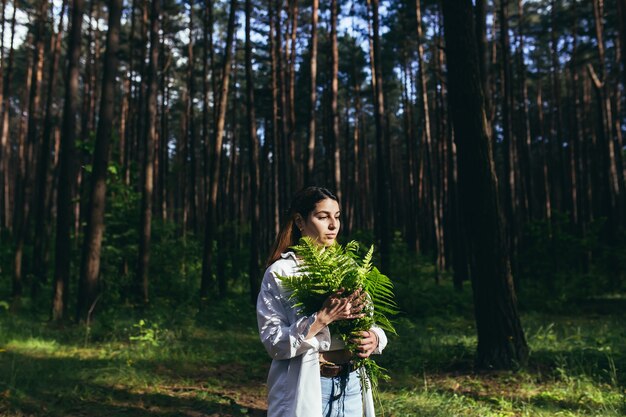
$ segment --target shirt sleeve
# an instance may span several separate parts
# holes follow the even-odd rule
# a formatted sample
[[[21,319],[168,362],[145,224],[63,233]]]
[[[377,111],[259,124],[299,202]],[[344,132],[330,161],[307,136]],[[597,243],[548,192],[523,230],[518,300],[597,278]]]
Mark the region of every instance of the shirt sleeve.
[[[290,359],[300,355],[311,349],[315,351],[327,351],[330,347],[330,334],[328,327],[324,327],[319,333],[307,339],[306,338],[316,318],[316,314],[308,316],[296,315],[296,322],[290,322],[290,313],[285,306],[286,301],[284,292],[276,282],[272,269],[268,267],[257,300],[257,322],[261,340],[270,357],[279,360]]]
[[[381,354],[383,350],[386,346],[388,341],[385,331],[381,328],[376,326],[373,326],[370,330],[374,332],[378,337],[378,345],[374,351],[373,354]]]

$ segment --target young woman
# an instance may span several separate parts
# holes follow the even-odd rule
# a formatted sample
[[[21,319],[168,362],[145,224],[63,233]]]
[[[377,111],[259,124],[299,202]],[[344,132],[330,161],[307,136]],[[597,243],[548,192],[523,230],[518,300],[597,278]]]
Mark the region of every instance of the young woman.
[[[352,369],[352,356],[340,339],[331,335],[328,326],[331,322],[362,317],[363,297],[358,291],[347,295],[341,291],[328,297],[318,312],[309,316],[302,315],[294,306],[277,276],[297,276],[300,261],[295,253],[289,250],[303,236],[309,236],[321,245],[328,246],[334,243],[340,228],[340,211],[337,199],[328,189],[317,187],[307,187],[296,194],[293,198],[287,219],[282,225],[270,256],[257,301],[257,316],[260,338],[273,361],[268,376],[268,417],[362,417],[375,417],[371,389],[361,388],[361,369]],[[364,358],[381,352],[387,344],[387,337],[382,329],[374,327],[368,331],[364,331],[357,340],[358,348],[357,356]]]

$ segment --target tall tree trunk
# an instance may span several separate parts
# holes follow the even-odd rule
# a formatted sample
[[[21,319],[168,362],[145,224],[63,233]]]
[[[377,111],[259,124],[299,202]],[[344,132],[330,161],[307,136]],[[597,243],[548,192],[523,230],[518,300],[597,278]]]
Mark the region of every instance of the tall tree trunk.
[[[186,200],[189,206],[190,228],[197,234],[199,231],[198,227],[197,214],[198,203],[197,198],[196,173],[196,138],[195,119],[193,102],[195,93],[194,66],[194,60],[193,47],[194,43],[193,32],[193,0],[189,0],[189,5],[190,9],[189,16],[190,21],[189,23],[190,37],[188,45],[188,53],[187,84],[188,94],[186,106],[187,118],[187,138],[184,139],[188,141],[186,149],[188,153],[186,161],[190,161],[186,180],[188,191]]]
[[[211,283],[214,265],[213,264],[213,240],[216,235],[217,221],[216,210],[217,212],[217,198],[220,175],[220,167],[222,144],[224,133],[226,111],[228,99],[230,73],[232,65],[235,24],[235,18],[237,6],[237,0],[230,0],[230,9],[228,22],[227,35],[222,72],[222,78],[216,112],[217,114],[217,120],[215,132],[213,155],[211,166],[210,191],[205,223],[206,227],[203,254],[202,278],[200,292],[201,297],[208,296]]]
[[[11,89],[14,58],[14,45],[15,35],[16,13],[18,6],[18,0],[14,0],[13,4],[14,6],[11,21],[11,36],[9,54],[6,73],[4,80],[0,80],[4,82],[2,108],[3,106],[2,118],[0,122],[0,133],[1,137],[0,142],[2,150],[2,156],[0,160],[2,167],[0,171],[4,173],[4,181],[2,185],[3,201],[4,205],[2,209],[4,213],[4,227],[12,231],[13,218],[11,188],[12,179],[10,173],[10,168],[12,156],[9,134],[9,122]]]
[[[201,141],[204,151],[202,154],[203,159],[202,161],[203,167],[202,174],[202,197],[200,200],[200,213],[205,213],[207,205],[207,195],[210,159],[210,147],[209,145],[211,116],[209,102],[210,93],[216,91],[210,87],[214,84],[215,74],[213,71],[213,54],[212,33],[213,29],[212,18],[212,0],[205,0],[204,4],[203,35],[203,96],[202,119],[202,136]],[[204,227],[204,220],[200,219],[203,227]],[[209,81],[209,73],[211,78],[211,84]]]
[[[471,0],[443,1],[449,92],[452,117],[458,149],[458,156],[461,205],[475,257],[472,273],[474,300],[478,338],[476,365],[480,369],[511,368],[527,362],[528,348],[518,315],[514,290],[499,203],[494,163],[489,149],[491,145],[479,75],[478,56],[474,34]]]
[[[287,83],[286,87],[287,93],[287,113],[285,116],[287,120],[288,131],[287,140],[289,154],[290,168],[291,175],[293,176],[291,185],[291,189],[299,189],[302,185],[303,171],[301,165],[301,159],[296,156],[301,154],[296,152],[296,135],[295,137],[296,125],[295,96],[296,66],[296,46],[299,8],[297,0],[290,0],[288,5],[291,18],[290,25],[290,39],[286,51],[288,67],[286,70],[287,74]]]
[[[428,169],[431,197],[431,208],[433,216],[433,222],[436,250],[436,280],[439,281],[439,276],[444,266],[443,236],[440,232],[441,228],[440,208],[436,184],[437,171],[434,161],[429,105],[428,100],[428,92],[425,71],[424,49],[422,40],[423,36],[421,12],[421,4],[420,0],[415,1],[416,10],[417,43],[418,61],[419,66],[418,71],[418,75],[420,91],[419,99],[421,108],[423,109],[423,123],[424,141],[426,160],[426,165]]]
[[[55,258],[54,289],[52,312],[52,319],[56,321],[64,319],[67,308],[71,259],[71,242],[70,231],[73,220],[72,203],[76,178],[75,173],[74,159],[77,122],[76,118],[79,113],[79,103],[78,99],[79,85],[79,65],[82,34],[81,28],[82,24],[84,4],[84,0],[72,0],[71,17],[71,25],[68,31],[69,35],[67,51],[67,58],[68,62],[65,79],[66,88],[63,115],[60,153],[59,158],[59,177],[57,199],[56,249]]]
[[[376,217],[378,237],[380,243],[381,263],[382,271],[389,271],[391,251],[391,229],[390,216],[391,206],[390,201],[391,197],[389,171],[390,167],[389,152],[389,144],[387,134],[385,111],[380,43],[379,0],[367,0],[371,4],[372,20],[373,66],[375,71],[372,76],[375,84],[373,90],[375,95],[376,155],[377,187],[377,197]]]
[[[248,135],[249,173],[250,188],[249,193],[249,220],[251,224],[251,237],[250,246],[251,250],[249,268],[248,267],[251,303],[255,303],[259,288],[260,266],[260,217],[259,194],[260,185],[259,160],[259,143],[256,131],[257,131],[254,95],[254,83],[252,65],[251,24],[252,4],[252,0],[246,0],[245,5],[245,58]]]
[[[510,44],[508,21],[508,0],[500,0],[499,14],[500,28],[501,70],[502,75],[501,84],[501,97],[503,144],[504,175],[506,180],[504,182],[504,193],[505,197],[504,212],[506,221],[505,226],[508,230],[509,246],[513,268],[515,272],[518,232],[518,209],[517,186],[517,175],[518,171],[516,152],[516,139],[513,129],[513,117],[514,105],[512,89],[512,76]]]
[[[274,16],[273,0],[268,0],[269,20],[269,48],[271,67],[271,86],[272,102],[271,125],[271,131],[270,138],[272,157],[272,173],[270,182],[271,184],[271,194],[273,202],[271,206],[272,210],[272,216],[274,227],[274,236],[278,235],[281,220],[280,213],[282,212],[281,208],[280,185],[279,177],[280,173],[279,164],[279,153],[278,100],[278,60],[276,44],[279,40],[279,34],[275,21],[278,17]]]
[[[16,172],[14,181],[15,187],[14,198],[13,232],[15,239],[15,246],[13,258],[14,267],[13,272],[12,294],[13,302],[12,309],[17,310],[20,305],[23,287],[23,279],[26,274],[23,268],[27,265],[24,261],[24,252],[27,240],[28,222],[30,215],[30,178],[33,143],[27,141],[28,115],[29,104],[34,60],[30,53],[27,60],[26,85],[22,92],[20,100],[21,108],[17,136]],[[30,45],[32,37],[29,33],[25,43]]]
[[[135,287],[135,297],[142,304],[149,304],[149,271],[153,196],[154,180],[154,165],[155,143],[157,139],[157,106],[158,84],[159,40],[161,5],[161,0],[152,0],[150,14],[150,39],[149,62],[147,70],[147,90],[146,94],[147,106],[145,117],[144,150],[143,179],[140,219],[140,237],[136,280]]]
[[[2,0],[2,11],[1,18],[2,26],[0,32],[0,123],[2,120],[2,108],[4,101],[4,84],[5,52],[5,45],[4,41],[5,37],[6,15],[6,8],[7,0]],[[3,191],[5,178],[8,174],[5,170],[4,157],[6,152],[4,143],[1,143],[0,150],[0,231],[1,233],[5,226],[5,196]],[[2,130],[0,125],[0,135]]]
[[[623,88],[626,89],[626,0],[617,0],[618,19],[619,25],[619,32],[621,52],[620,56],[621,60],[622,70],[622,80]]]
[[[476,35],[478,50],[478,56],[481,84],[485,99],[485,104],[487,112],[489,112],[491,105],[489,98],[490,98],[491,91],[489,83],[488,57],[487,33],[486,28],[487,6],[488,0],[476,0],[475,9]],[[495,26],[495,21],[493,23]]]
[[[522,0],[517,0],[518,20],[518,44],[517,55],[520,90],[521,112],[520,130],[521,134],[518,144],[519,154],[519,166],[520,174],[519,179],[521,183],[522,195],[520,196],[524,213],[524,220],[526,221],[533,217],[533,210],[535,206],[533,199],[532,192],[534,188],[533,174],[533,167],[531,163],[531,131],[528,100],[528,87],[524,52],[525,46],[524,37],[525,33],[525,17]]]
[[[32,285],[32,295],[36,296],[39,292],[40,285],[47,281],[47,259],[45,255],[47,243],[49,236],[47,232],[49,228],[47,224],[48,220],[47,214],[49,210],[47,197],[49,193],[48,185],[50,181],[51,143],[53,127],[53,102],[56,90],[56,81],[59,64],[64,17],[68,0],[64,0],[59,17],[59,23],[52,47],[52,61],[49,67],[47,90],[41,149],[38,160],[36,178],[37,183],[36,187],[34,209],[35,226],[33,264],[34,279]]]
[[[89,320],[89,315],[95,306],[99,289],[99,284],[101,249],[102,238],[104,233],[104,221],[106,194],[106,179],[108,167],[110,142],[114,120],[115,79],[117,74],[119,41],[121,22],[122,0],[110,0],[107,39],[102,82],[102,92],[94,152],[90,196],[86,209],[87,217],[83,248],[77,305],[77,321]]]
[[[551,121],[549,151],[550,155],[549,159],[550,167],[549,171],[550,177],[552,208],[558,211],[562,211],[562,197],[563,193],[562,172],[562,142],[563,138],[561,100],[561,84],[560,69],[558,45],[559,41],[557,35],[557,20],[559,5],[557,0],[551,0],[551,13],[550,17],[551,27],[550,35],[551,51],[551,79],[552,89],[550,123]]]
[[[307,158],[305,174],[305,184],[311,184],[315,181],[313,177],[315,158],[316,128],[317,92],[317,65],[318,37],[317,33],[318,19],[319,0],[312,0],[311,23],[310,70],[310,95],[309,102],[310,106],[309,111],[309,126],[307,150]]]
[[[598,47],[599,69],[599,73],[597,76],[590,63],[588,68],[596,89],[602,118],[601,141],[604,157],[604,165],[608,171],[606,177],[609,180],[607,185],[610,205],[608,216],[609,216],[610,232],[621,227],[624,215],[622,211],[621,202],[624,198],[620,194],[620,174],[617,167],[617,156],[613,134],[613,119],[609,88],[607,81],[608,77],[604,39],[604,0],[593,0],[593,5],[597,43]]]
[[[333,185],[338,200],[343,203],[341,184],[341,176],[340,133],[339,121],[338,98],[338,76],[339,60],[337,40],[337,23],[338,7],[337,0],[332,0],[330,5],[331,11],[331,104],[331,147],[330,151],[331,155],[331,161]]]

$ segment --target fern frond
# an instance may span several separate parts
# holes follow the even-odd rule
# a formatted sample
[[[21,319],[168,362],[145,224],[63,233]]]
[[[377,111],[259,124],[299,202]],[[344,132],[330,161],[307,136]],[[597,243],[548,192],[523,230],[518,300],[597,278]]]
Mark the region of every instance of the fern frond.
[[[393,293],[393,285],[390,279],[371,264],[375,246],[371,246],[361,261],[358,254],[359,244],[355,241],[351,241],[343,247],[337,243],[324,248],[308,237],[304,237],[292,248],[302,261],[299,265],[297,276],[278,276],[289,293],[289,299],[305,314],[311,314],[319,310],[327,297],[343,288],[346,296],[360,289],[365,292],[368,301],[364,311],[368,313],[363,318],[333,322],[330,326],[332,334],[338,334],[346,343],[348,349],[354,350],[357,346],[350,340],[375,325],[392,334],[397,334],[389,318],[398,312]],[[374,390],[379,378],[387,378],[385,371],[370,358],[358,360],[364,368]],[[365,384],[364,388],[368,389],[369,384]]]

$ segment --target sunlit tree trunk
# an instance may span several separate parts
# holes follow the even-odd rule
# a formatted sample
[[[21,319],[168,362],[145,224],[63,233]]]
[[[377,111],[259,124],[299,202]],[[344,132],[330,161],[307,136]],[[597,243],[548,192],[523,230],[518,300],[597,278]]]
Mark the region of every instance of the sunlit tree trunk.
[[[602,130],[600,128],[602,153],[604,154],[604,163],[607,170],[609,205],[609,221],[612,228],[616,227],[618,230],[621,225],[624,215],[621,211],[621,202],[623,198],[620,195],[620,176],[617,167],[617,158],[613,134],[613,119],[607,75],[606,58],[604,38],[604,4],[603,0],[593,0],[593,6],[595,22],[595,28],[598,48],[599,68],[599,74],[596,74],[591,64],[587,65],[597,93],[602,121]]]
[[[59,178],[57,196],[56,248],[55,259],[54,284],[54,291],[52,309],[52,319],[56,321],[64,319],[67,308],[71,259],[71,243],[70,230],[73,222],[72,201],[74,192],[75,176],[74,160],[76,135],[77,116],[79,112],[78,94],[79,90],[79,63],[81,49],[82,25],[84,4],[83,0],[72,0],[70,27],[68,31],[67,64],[65,79],[66,88],[61,132],[61,144],[59,158]]]
[[[35,225],[33,261],[33,272],[35,277],[32,284],[32,295],[36,296],[39,292],[39,288],[47,279],[47,267],[48,221],[48,197],[50,193],[51,183],[50,163],[52,157],[51,142],[53,130],[53,101],[56,93],[57,75],[61,50],[61,43],[63,31],[63,24],[68,0],[64,0],[60,11],[58,28],[52,44],[52,61],[49,67],[45,109],[44,113],[43,132],[41,140],[41,149],[38,160],[36,179],[37,183],[36,188],[34,210]]]
[[[215,129],[214,146],[211,165],[210,191],[205,223],[205,238],[203,252],[202,278],[200,292],[201,297],[206,297],[209,293],[214,265],[213,264],[214,260],[213,241],[216,235],[217,219],[216,213],[217,209],[217,201],[218,189],[220,178],[220,164],[222,152],[222,143],[224,135],[225,120],[228,97],[230,76],[233,56],[233,51],[235,24],[235,18],[237,6],[237,0],[230,0],[230,7],[227,34],[222,72],[222,77],[216,110],[217,116],[217,121]]]
[[[489,148],[491,144],[479,74],[478,56],[474,34],[471,0],[443,1],[449,93],[452,120],[454,125],[458,154],[461,205],[475,258],[472,274],[475,311],[478,337],[476,364],[479,369],[510,368],[525,364],[528,358],[528,348],[518,315],[508,256],[506,237],[500,210],[494,164]]]
[[[116,76],[118,69],[118,53],[121,22],[122,0],[110,0],[107,37],[103,72],[100,109],[93,160],[90,196],[86,208],[87,222],[84,239],[79,282],[77,305],[77,319],[88,321],[97,301],[99,289],[99,282],[102,240],[104,233],[104,220],[107,185],[106,181],[109,157],[109,151],[114,122]]]

